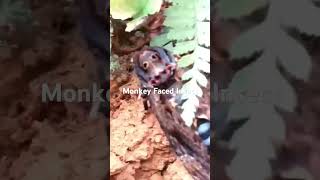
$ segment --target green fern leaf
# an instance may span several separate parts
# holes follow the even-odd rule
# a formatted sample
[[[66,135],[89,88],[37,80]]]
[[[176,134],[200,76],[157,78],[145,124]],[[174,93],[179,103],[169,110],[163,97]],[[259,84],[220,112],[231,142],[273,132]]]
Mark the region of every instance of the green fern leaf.
[[[150,43],[151,46],[161,46],[161,47],[170,42],[170,39],[168,39],[167,34],[168,33],[164,33],[160,35],[153,39]]]
[[[178,66],[182,68],[187,67],[193,64],[194,63],[194,59],[192,55],[188,54],[190,55],[183,56],[178,62]]]
[[[294,75],[299,78],[305,80],[307,79],[311,69],[311,59],[306,50],[296,41],[290,37],[287,33],[282,30],[280,26],[275,27],[266,23],[263,23],[241,35],[235,42],[232,46],[230,50],[232,59],[238,60],[242,58],[247,58],[253,55],[254,53],[267,50],[274,53],[274,57],[279,58],[287,70]],[[265,32],[271,33],[269,37],[265,33]],[[274,43],[276,39],[277,43]],[[245,46],[242,45],[245,44]]]
[[[128,0],[111,0],[110,5],[110,13],[112,17],[112,18],[116,19],[125,20],[132,18],[132,20],[126,22],[127,26],[125,30],[130,32],[136,28],[144,22],[147,16],[155,13],[159,11],[163,2],[162,0],[134,0],[136,1]]]
[[[193,21],[189,21],[191,20],[187,18],[183,18],[178,21],[172,16],[169,17],[171,18],[167,18],[163,24],[164,25],[168,27],[172,27],[181,28],[190,27],[194,26],[195,22]],[[177,18],[179,18],[178,15]]]
[[[267,0],[236,0],[238,1],[230,0],[222,0],[218,2],[218,7],[220,14],[223,18],[237,18],[249,15],[254,11],[263,7],[267,5]]]
[[[196,42],[195,44],[193,40],[191,40],[189,41],[178,42],[175,44],[175,48],[173,49],[173,53],[176,54],[182,54],[187,52],[188,53],[192,52],[196,47]]]
[[[181,115],[187,125],[191,126],[199,102],[198,98],[203,96],[202,87],[206,87],[208,83],[206,76],[202,73],[210,73],[210,0],[191,0],[187,1],[183,0],[172,0],[172,6],[168,8],[165,12],[166,19],[164,24],[167,28],[167,32],[153,39],[150,45],[157,46],[167,44],[166,48],[172,51],[175,55],[182,56],[178,63],[179,68],[191,68],[181,77],[186,82],[181,89],[182,93],[182,99],[186,100],[182,106],[183,111]],[[174,45],[170,42],[175,42]]]
[[[187,71],[182,75],[182,80],[185,81],[191,79],[194,75],[194,71],[195,70],[191,69]]]
[[[199,60],[194,63],[194,67],[198,68],[197,69],[206,73],[210,73],[210,65],[208,61],[204,60]]]
[[[294,1],[285,0],[283,1],[271,0],[267,18],[265,21],[240,35],[234,42],[230,50],[231,56],[234,60],[240,61],[241,59],[250,57],[257,52],[262,52],[262,55],[254,62],[238,72],[235,76],[230,85],[229,92],[233,96],[226,99],[233,101],[228,115],[228,119],[232,119],[249,118],[248,122],[236,132],[230,142],[237,150],[237,154],[231,164],[229,170],[229,174],[232,179],[265,179],[271,175],[271,171],[269,163],[269,159],[274,156],[272,139],[282,140],[284,137],[284,123],[273,107],[277,106],[288,111],[294,111],[297,101],[296,95],[293,89],[279,71],[276,63],[280,63],[289,73],[298,78],[304,80],[308,80],[311,69],[311,59],[304,47],[286,32],[283,26],[291,28],[296,28],[302,32],[307,34],[318,35],[318,29],[312,27],[306,22],[302,22],[312,19],[309,15],[314,13],[315,7],[305,1],[293,0]],[[307,16],[311,19],[306,19],[300,14],[291,14],[301,11],[301,8],[309,9],[310,13]],[[252,154],[252,148],[251,144],[253,144],[259,153]],[[262,167],[259,169],[255,169],[256,173],[252,173],[253,167]],[[295,6],[300,8],[294,10],[293,6],[287,6],[288,3]],[[247,162],[248,166],[241,166],[241,162]],[[238,13],[238,17],[243,16]],[[254,139],[251,134],[255,134]],[[250,142],[250,144],[243,143]],[[228,6],[234,6],[229,4]]]
[[[203,93],[202,89],[199,86],[196,79],[194,78],[191,79],[191,80],[184,84],[184,85],[181,89],[181,90],[183,93],[182,97],[180,98],[183,100],[188,100],[190,98],[195,96],[202,97]]]
[[[170,39],[174,39],[178,41],[182,41],[194,39],[194,38],[196,34],[196,30],[193,28],[184,28],[184,31],[181,31],[181,29],[172,29],[172,30],[168,32],[167,37]]]
[[[184,120],[186,125],[189,126],[191,126],[193,122],[193,118],[195,117],[196,108],[197,107],[193,105],[196,104],[197,104],[198,100],[199,99],[195,96],[189,97],[189,100],[185,103],[184,103],[182,108],[183,110],[182,114],[181,115],[181,116]]]
[[[277,12],[280,14],[282,18],[282,22],[285,26],[294,27],[302,33],[308,34],[309,35],[313,35],[320,36],[320,26],[315,25],[315,22],[318,22],[320,18],[320,8],[317,7],[313,5],[313,3],[307,0],[293,0],[287,1],[289,0],[282,2],[286,4],[281,4],[277,6]],[[281,12],[284,6],[286,7],[286,13]],[[302,8],[304,13],[296,13],[301,11]],[[288,3],[290,3],[290,6],[287,6]]]
[[[263,36],[264,31],[267,27],[264,23],[262,24],[257,26],[241,34],[234,42],[230,50],[231,55],[231,59],[238,60],[242,58],[248,58],[257,52],[262,51],[264,50],[265,46],[264,40],[265,36]],[[245,44],[245,46],[242,45]]]
[[[205,75],[198,71],[194,71],[195,73],[194,72],[194,77],[200,86],[204,87],[205,88],[207,86],[208,82],[207,77],[206,79]]]

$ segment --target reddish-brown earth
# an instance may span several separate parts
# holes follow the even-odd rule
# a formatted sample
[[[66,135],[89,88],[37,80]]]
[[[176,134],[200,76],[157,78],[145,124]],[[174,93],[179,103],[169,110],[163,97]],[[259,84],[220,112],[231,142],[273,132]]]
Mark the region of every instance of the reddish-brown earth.
[[[52,2],[47,1],[43,2],[32,0],[32,7],[36,29],[36,33],[26,34],[19,34],[20,40],[14,31],[8,39],[9,44],[24,44],[21,48],[0,47],[0,179],[7,180],[32,180],[36,179],[59,180],[70,180],[107,179],[108,165],[108,154],[107,149],[108,139],[105,133],[105,117],[100,113],[97,119],[90,119],[88,115],[90,108],[90,103],[60,103],[56,102],[46,103],[41,102],[41,83],[48,83],[50,87],[57,83],[61,83],[63,88],[89,88],[96,79],[94,58],[84,43],[80,34],[75,26],[74,11],[72,7],[72,1],[61,0]],[[111,103],[111,145],[110,160],[112,179],[188,179],[188,175],[181,162],[177,161],[168,144],[154,116],[144,111],[141,100],[137,100],[137,97],[118,97],[116,102]],[[123,82],[114,84],[127,84],[137,87],[137,81],[132,80],[131,74],[127,73],[123,76],[117,75],[113,76]]]
[[[125,95],[121,92],[122,88],[129,87],[133,89],[138,89],[138,82],[136,77],[126,73],[124,70],[120,72],[116,73],[111,77],[111,103],[110,140],[110,167],[111,179],[132,179],[151,180],[171,179],[182,180],[192,179],[180,161],[176,159],[176,157],[169,145],[169,143],[160,127],[160,126],[155,116],[150,112],[145,111],[143,106],[142,99],[138,99],[137,95]]]

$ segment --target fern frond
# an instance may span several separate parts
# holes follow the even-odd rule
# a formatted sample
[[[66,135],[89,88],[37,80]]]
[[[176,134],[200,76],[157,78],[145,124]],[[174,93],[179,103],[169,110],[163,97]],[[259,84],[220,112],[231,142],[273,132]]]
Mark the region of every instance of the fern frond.
[[[163,2],[163,0],[134,0],[136,1],[128,0],[111,0],[110,5],[110,11],[112,18],[117,19],[123,20],[127,20],[126,22],[127,28],[126,26],[126,31],[130,32],[131,31],[135,29],[144,22],[148,15],[150,15],[160,11],[161,6]],[[128,20],[128,19],[132,18],[132,20]]]
[[[218,7],[220,11],[220,15],[224,18],[237,18],[249,15],[253,12],[267,5],[268,4],[268,0],[236,0],[238,1],[230,0],[222,0],[218,2]]]
[[[228,120],[245,118],[249,118],[248,122],[240,129],[236,132],[230,143],[237,149],[237,154],[231,164],[229,170],[229,174],[232,179],[264,179],[271,175],[272,171],[269,162],[270,159],[274,158],[274,152],[272,140],[283,141],[285,133],[284,124],[282,118],[276,111],[274,107],[279,107],[288,111],[293,111],[297,105],[297,98],[294,90],[280,72],[277,64],[281,64],[286,71],[298,79],[307,81],[309,77],[311,69],[311,57],[303,46],[285,31],[287,30],[282,27],[291,28],[296,28],[302,33],[320,36],[320,31],[315,27],[311,27],[311,24],[315,22],[320,18],[319,9],[315,7],[307,0],[270,0],[268,14],[264,22],[259,24],[240,35],[234,42],[230,50],[231,58],[235,61],[239,61],[245,58],[251,57],[254,53],[262,52],[262,55],[254,62],[238,72],[236,74],[229,87],[231,92],[236,94],[241,95],[241,99],[234,99],[235,102],[231,105]],[[300,11],[306,9],[306,14],[302,15],[296,15],[297,7]],[[246,162],[247,166],[240,166],[242,162]],[[251,153],[253,147],[258,153]],[[252,173],[253,167],[257,173]],[[261,166],[261,170],[256,168]],[[231,9],[233,5],[229,5]]]
[[[171,0],[172,4],[165,12],[166,18],[164,24],[168,31],[153,39],[150,46],[162,46],[166,44],[165,48],[172,51],[176,55],[181,56],[181,59],[177,62],[179,67],[188,69],[183,76],[182,79],[186,81],[182,88],[182,99],[186,100],[182,106],[183,111],[181,116],[185,121],[187,126],[191,126],[199,102],[198,98],[203,95],[202,88],[207,87],[208,81],[204,73],[210,73],[210,0]]]

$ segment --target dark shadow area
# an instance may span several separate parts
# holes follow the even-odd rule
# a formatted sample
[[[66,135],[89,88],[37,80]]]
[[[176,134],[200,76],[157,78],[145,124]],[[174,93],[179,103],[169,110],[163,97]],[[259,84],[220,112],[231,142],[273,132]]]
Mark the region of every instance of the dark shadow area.
[[[60,0],[56,1],[20,0],[3,0],[0,4],[0,123],[0,179],[20,180],[35,179],[70,180],[107,179],[109,166],[108,120],[109,114],[109,103],[106,95],[109,88],[109,52],[109,44],[108,3],[101,0],[94,1],[88,0]]]

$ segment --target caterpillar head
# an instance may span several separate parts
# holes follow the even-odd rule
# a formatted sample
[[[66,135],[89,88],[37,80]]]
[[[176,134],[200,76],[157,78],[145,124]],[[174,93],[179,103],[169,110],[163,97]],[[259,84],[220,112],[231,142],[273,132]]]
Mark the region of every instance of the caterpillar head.
[[[140,79],[142,81],[149,87],[156,87],[165,83],[171,78],[174,76],[176,68],[176,64],[174,60],[171,55],[167,53],[168,52],[163,49],[158,49],[151,48],[144,50],[138,55],[135,66],[136,72]]]

